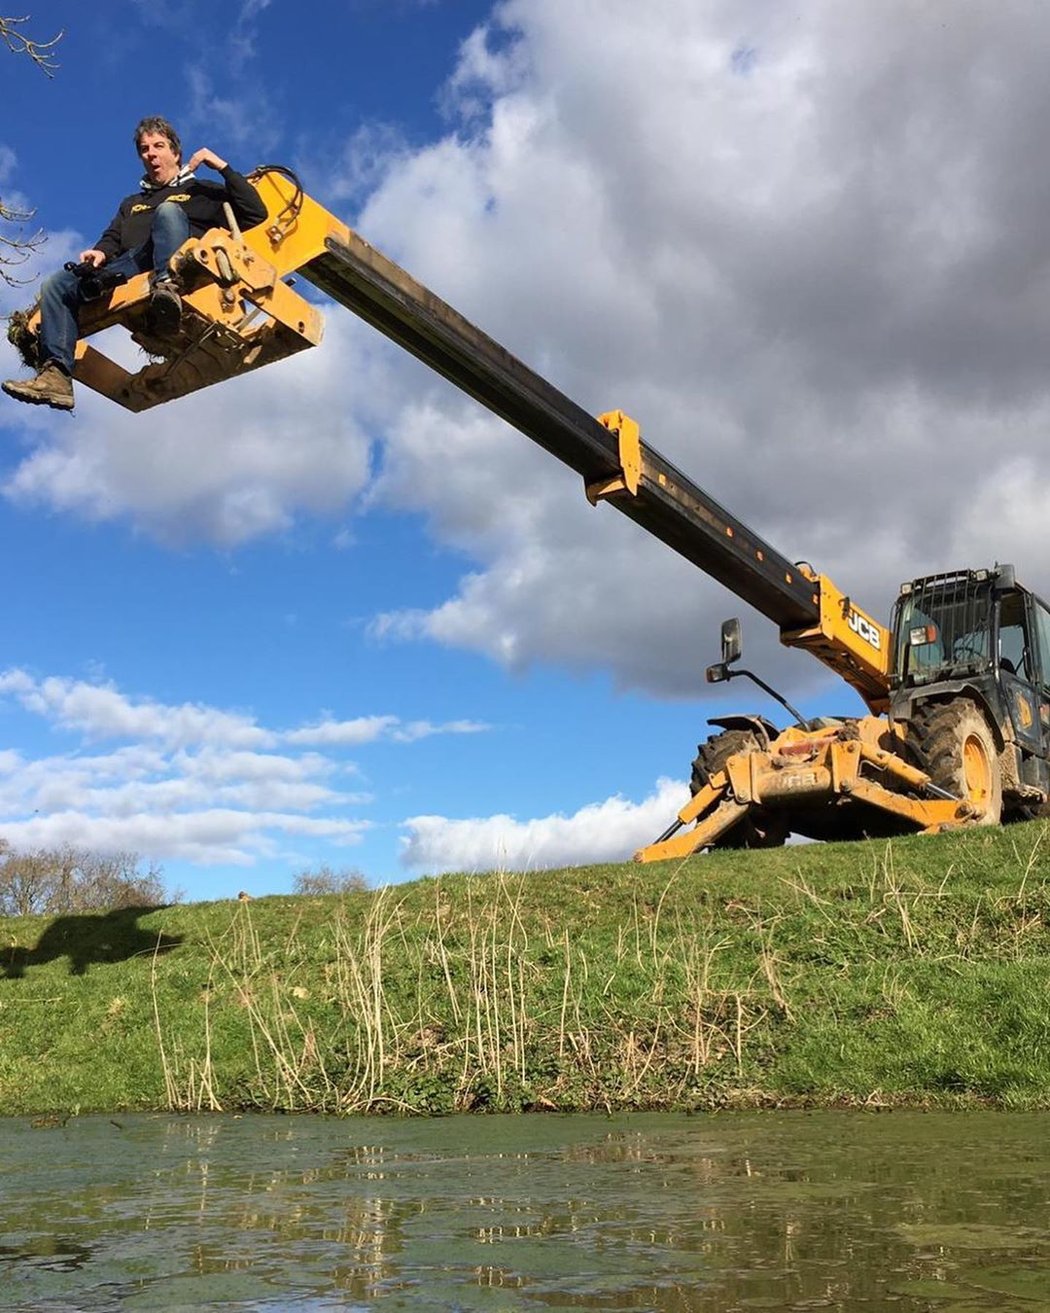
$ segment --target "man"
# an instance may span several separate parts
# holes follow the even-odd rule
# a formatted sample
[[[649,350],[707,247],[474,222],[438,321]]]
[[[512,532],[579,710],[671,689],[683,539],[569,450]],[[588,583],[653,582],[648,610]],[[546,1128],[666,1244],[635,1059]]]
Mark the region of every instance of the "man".
[[[145,169],[139,192],[123,199],[115,216],[94,247],[80,253],[79,263],[127,277],[146,271],[153,271],[148,323],[156,336],[171,336],[178,330],[182,304],[168,264],[173,254],[191,236],[197,237],[214,226],[228,227],[222,206],[227,200],[242,231],[255,226],[266,218],[266,209],[254,187],[209,148],[198,149],[183,168],[179,137],[168,121],[156,116],[144,118],[135,129],[135,145]],[[85,299],[82,280],[75,271],[64,269],[44,279],[41,290],[40,369],[30,380],[8,380],[2,384],[3,391],[17,400],[69,411],[75,406],[72,379],[79,310]],[[202,163],[221,174],[222,184],[197,179],[193,171]]]

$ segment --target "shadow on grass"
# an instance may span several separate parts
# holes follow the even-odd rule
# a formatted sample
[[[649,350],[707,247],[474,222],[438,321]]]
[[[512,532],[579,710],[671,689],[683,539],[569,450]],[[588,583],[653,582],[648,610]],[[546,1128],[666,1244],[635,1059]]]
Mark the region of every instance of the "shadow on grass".
[[[137,925],[139,918],[162,908],[156,907],[126,907],[103,913],[68,914],[54,918],[43,931],[35,947],[30,949],[15,944],[5,954],[4,979],[21,979],[28,967],[43,965],[64,956],[68,957],[70,974],[83,975],[90,964],[112,964],[138,956],[151,957],[156,953],[169,953],[182,942],[183,936],[169,936],[146,930]]]

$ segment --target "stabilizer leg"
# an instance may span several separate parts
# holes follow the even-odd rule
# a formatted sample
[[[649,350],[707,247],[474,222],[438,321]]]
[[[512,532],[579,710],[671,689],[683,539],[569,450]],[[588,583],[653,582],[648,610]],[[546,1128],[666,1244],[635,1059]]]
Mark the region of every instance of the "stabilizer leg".
[[[633,855],[636,862],[646,862],[686,857],[712,844],[742,819],[749,810],[750,804],[737,802],[729,793],[729,780],[725,772],[719,772],[681,809],[672,825],[655,842],[640,849]]]

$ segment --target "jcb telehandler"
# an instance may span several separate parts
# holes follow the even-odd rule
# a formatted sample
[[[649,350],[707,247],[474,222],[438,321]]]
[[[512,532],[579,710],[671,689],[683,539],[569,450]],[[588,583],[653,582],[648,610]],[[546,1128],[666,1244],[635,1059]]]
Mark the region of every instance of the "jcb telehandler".
[[[825,577],[780,555],[647,444],[634,421],[617,411],[596,420],[307,196],[287,170],[266,168],[252,177],[268,206],[268,222],[246,233],[218,228],[186,244],[171,261],[183,295],[182,323],[177,336],[156,341],[149,333],[146,274],[84,306],[75,379],[137,412],[315,345],[323,331],[319,310],[291,288],[291,275],[299,275],[391,338],[578,472],[592,505],[606,500],[776,623],[783,643],[810,651],[857,690],[870,715],[803,720],[781,731],[760,715],[715,718],[716,733],[700,746],[692,771],[692,798],[662,837],[635,855],[641,860],[678,857],[710,846],[773,846],[792,832],[818,838],[841,838],[986,824],[1037,815],[1050,798],[1050,607],[1018,583],[1012,567],[1003,565],[917,579],[903,586],[887,630]],[[113,324],[123,324],[151,359],[134,374],[100,354],[86,339]],[[724,625],[722,661],[707,672],[714,683],[741,675],[739,624]],[[13,339],[32,364],[37,318],[16,318]]]
[[[903,585],[895,607],[887,651],[886,699],[869,699],[870,706],[885,706],[887,716],[804,720],[773,690],[747,671],[731,669],[741,653],[739,621],[724,623],[722,662],[707,669],[709,683],[747,675],[789,709],[796,723],[782,732],[762,717],[739,715],[709,721],[720,730],[699,746],[691,777],[692,799],[661,838],[638,854],[645,859],[679,855],[708,846],[757,847],[781,844],[790,832],[823,839],[872,836],[1030,818],[1040,814],[1047,800],[1050,710],[1050,607],[1016,582],[1013,566],[926,577]]]

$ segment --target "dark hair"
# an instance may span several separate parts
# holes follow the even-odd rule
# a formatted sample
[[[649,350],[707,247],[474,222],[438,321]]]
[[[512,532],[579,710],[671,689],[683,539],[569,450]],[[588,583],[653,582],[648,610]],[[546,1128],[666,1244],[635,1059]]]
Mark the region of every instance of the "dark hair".
[[[139,150],[141,141],[144,136],[154,134],[161,135],[166,138],[180,163],[182,159],[181,143],[178,134],[169,121],[160,116],[150,116],[142,119],[135,128],[134,141],[137,152]]]

